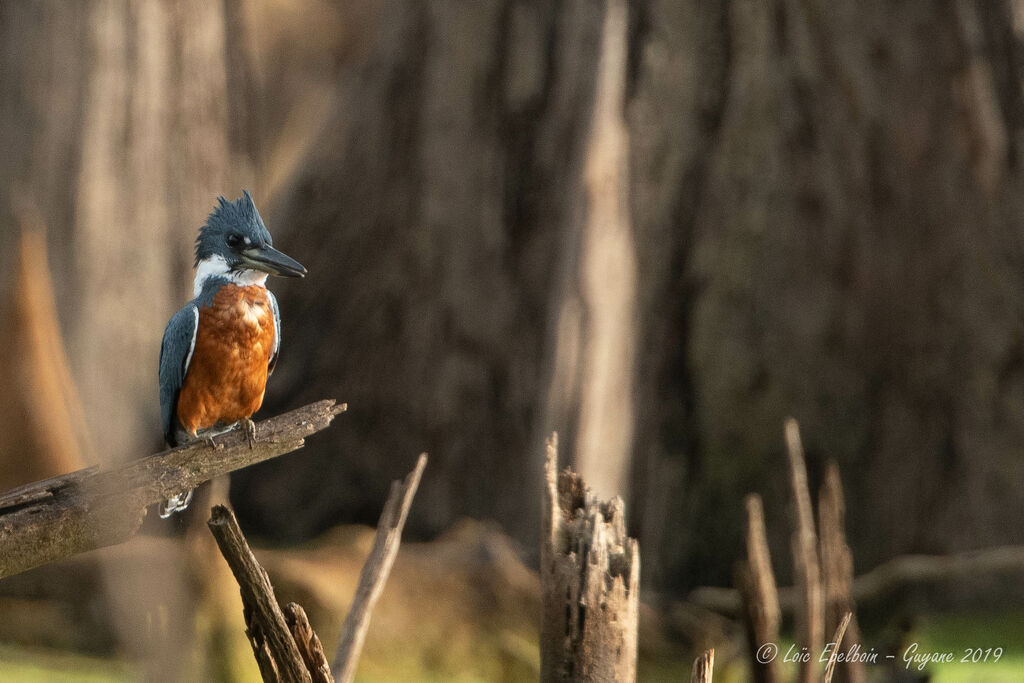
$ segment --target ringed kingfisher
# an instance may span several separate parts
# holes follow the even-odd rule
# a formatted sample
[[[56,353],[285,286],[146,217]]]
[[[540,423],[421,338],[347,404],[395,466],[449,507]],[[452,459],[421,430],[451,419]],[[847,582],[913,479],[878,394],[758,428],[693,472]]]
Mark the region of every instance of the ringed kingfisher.
[[[163,335],[159,363],[159,388],[163,434],[170,447],[205,438],[213,445],[213,436],[240,426],[246,429],[251,447],[256,427],[250,418],[262,405],[267,377],[273,372],[280,350],[280,317],[277,301],[265,285],[268,275],[303,277],[307,271],[300,263],[272,247],[272,239],[248,191],[243,191],[243,197],[231,202],[219,196],[218,204],[200,229],[195,248],[194,298],[171,318]],[[193,493],[189,491],[177,494],[159,506],[161,519],[187,508]]]

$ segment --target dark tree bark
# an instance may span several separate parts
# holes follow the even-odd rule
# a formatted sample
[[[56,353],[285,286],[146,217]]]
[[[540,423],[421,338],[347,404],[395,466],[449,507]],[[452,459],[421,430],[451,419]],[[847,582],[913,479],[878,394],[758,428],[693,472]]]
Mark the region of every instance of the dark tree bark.
[[[341,519],[372,522],[380,493],[399,470],[384,454],[425,449],[436,455],[421,494],[418,530],[439,530],[464,513],[496,517],[522,538],[536,538],[537,512],[521,503],[539,496],[540,463],[526,455],[538,451],[551,402],[544,399],[558,363],[549,349],[559,332],[557,316],[567,293],[577,289],[575,256],[586,225],[579,200],[586,194],[583,175],[594,115],[595,84],[604,28],[605,2],[488,2],[380,3],[364,16],[364,51],[341,76],[335,113],[290,188],[279,222],[327,296],[313,295],[303,286],[281,288],[281,304],[293,320],[318,322],[285,332],[292,361],[273,379],[294,401],[326,384],[343,383],[353,409],[351,426],[332,446],[308,453],[296,468],[262,467],[235,480],[239,500],[259,501],[259,510],[239,504],[238,514],[255,516],[277,534],[303,535]],[[299,510],[268,489],[288,488],[309,503]],[[618,458],[628,463],[628,445],[618,448]],[[622,110],[610,99],[610,117]],[[559,423],[565,409],[551,410]]]
[[[907,550],[934,552],[1022,539],[1022,532],[999,521],[1024,514],[1024,496],[992,482],[1019,479],[1020,467],[1005,457],[1021,447],[1023,373],[1021,187],[1018,142],[1022,123],[1021,46],[1009,3],[759,2],[741,0],[728,3],[634,2],[637,29],[630,123],[633,143],[632,195],[641,256],[641,374],[635,476],[641,543],[660,578],[679,583],[725,581],[730,557],[741,547],[739,517],[719,514],[721,497],[759,489],[771,504],[768,518],[782,518],[779,424],[790,410],[804,426],[809,472],[816,483],[827,457],[835,457],[849,477],[849,532],[859,567]],[[777,524],[773,548],[786,545]]]
[[[804,425],[809,477],[816,486],[825,457],[834,457],[848,477],[850,545],[864,568],[900,551],[939,552],[1024,539],[1002,520],[1024,516],[1024,495],[1004,483],[1024,476],[1016,459],[1024,432],[1024,259],[1019,135],[1024,119],[1020,18],[1013,3],[751,0],[704,4],[693,0],[347,2],[323,10],[318,31],[281,26],[271,35],[299,43],[314,85],[284,84],[276,42],[245,40],[246,20],[222,3],[6,3],[0,10],[0,138],[5,154],[0,164],[0,288],[11,290],[15,196],[35,206],[47,230],[59,312],[88,425],[113,440],[112,451],[135,452],[157,432],[152,370],[162,325],[187,294],[190,241],[216,194],[237,192],[280,129],[303,143],[269,150],[262,184],[281,198],[268,213],[276,239],[312,269],[309,280],[280,287],[286,352],[267,397],[270,411],[327,393],[351,398],[353,420],[335,438],[284,466],[268,465],[239,483],[238,512],[265,532],[304,537],[341,519],[373,522],[381,493],[400,468],[387,454],[428,449],[437,455],[422,494],[419,531],[440,529],[465,514],[495,517],[524,540],[535,539],[536,513],[521,501],[536,499],[541,464],[534,457],[548,429],[559,428],[565,452],[589,482],[624,495],[655,587],[724,582],[742,542],[740,510],[718,515],[722,501],[759,489],[769,518],[782,518],[779,424],[791,412]],[[241,42],[268,45],[263,72],[238,74],[247,53]],[[310,105],[303,121],[269,102],[279,92]],[[785,547],[782,525],[773,525],[772,547]]]
[[[300,467],[266,466],[235,491],[268,507],[257,514],[268,531],[300,537],[340,519],[373,520],[373,503],[397,471],[385,454],[426,448],[438,455],[424,491],[420,529],[439,529],[464,513],[495,517],[525,539],[537,523],[520,514],[521,500],[534,498],[539,465],[530,455],[553,426],[587,480],[631,483],[624,495],[648,558],[644,570],[661,586],[725,581],[742,539],[740,514],[716,514],[722,499],[761,489],[771,518],[782,518],[779,424],[791,412],[804,424],[809,472],[814,487],[827,454],[849,473],[851,544],[866,567],[900,550],[946,550],[981,543],[1021,541],[1020,533],[998,522],[994,510],[1024,512],[1024,496],[990,482],[1014,479],[1020,467],[1004,458],[1020,446],[1024,300],[1017,131],[1022,122],[1020,47],[1007,4],[861,3],[632,0],[617,24],[615,2],[444,2],[359,5],[359,39],[338,81],[335,114],[284,190],[276,221],[332,296],[289,284],[280,297],[291,319],[318,323],[285,329],[296,362],[281,369],[282,395],[315,396],[342,383],[354,406],[352,427],[330,447],[304,455]],[[310,503],[298,514],[283,514],[270,486],[292,489]],[[595,239],[603,233],[621,258],[604,267]],[[598,443],[595,471],[578,455]],[[770,545],[785,547],[780,524]]]

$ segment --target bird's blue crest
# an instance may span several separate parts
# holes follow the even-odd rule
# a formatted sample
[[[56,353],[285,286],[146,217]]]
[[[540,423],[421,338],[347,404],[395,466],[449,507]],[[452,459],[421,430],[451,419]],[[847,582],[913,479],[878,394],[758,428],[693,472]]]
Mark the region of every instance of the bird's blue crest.
[[[272,245],[272,238],[259,213],[248,190],[243,190],[243,196],[233,201],[228,201],[222,196],[218,198],[218,205],[209,215],[205,225],[200,228],[195,247],[195,266],[201,261],[214,255],[224,255],[228,250],[226,240],[227,236],[234,233],[249,239],[253,245]]]

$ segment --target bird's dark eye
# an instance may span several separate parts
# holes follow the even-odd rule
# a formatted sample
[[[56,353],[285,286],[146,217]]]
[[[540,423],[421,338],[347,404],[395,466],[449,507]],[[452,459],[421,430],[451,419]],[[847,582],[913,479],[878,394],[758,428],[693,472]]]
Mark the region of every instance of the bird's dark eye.
[[[240,234],[236,233],[229,233],[226,237],[226,242],[228,246],[234,248],[239,246],[243,243],[243,238]]]

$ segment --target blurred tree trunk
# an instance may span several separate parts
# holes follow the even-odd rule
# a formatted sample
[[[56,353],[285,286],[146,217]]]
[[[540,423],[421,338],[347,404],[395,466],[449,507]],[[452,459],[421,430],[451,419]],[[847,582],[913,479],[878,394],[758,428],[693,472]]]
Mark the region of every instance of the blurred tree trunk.
[[[761,491],[769,519],[782,517],[782,417],[793,413],[803,424],[810,476],[816,479],[825,457],[835,457],[849,478],[851,543],[861,569],[895,553],[1024,541],[1024,532],[1005,523],[1024,514],[1024,463],[1014,456],[1024,445],[1024,242],[1020,143],[1024,110],[1020,3],[745,0],[705,4],[691,0],[350,2],[312,7],[306,22],[286,26],[276,6],[95,0],[85,3],[0,3],[0,309],[12,305],[17,206],[34,207],[46,228],[57,307],[91,436],[111,458],[157,443],[154,365],[163,323],[187,296],[191,241],[216,195],[248,187],[263,143],[276,142],[264,187],[281,188],[269,221],[277,240],[312,269],[308,280],[280,284],[286,351],[267,396],[268,411],[333,394],[352,403],[346,425],[298,456],[251,471],[239,485],[243,515],[269,532],[303,537],[340,520],[374,521],[386,485],[424,448],[435,457],[414,517],[423,530],[441,529],[463,514],[495,516],[522,540],[536,539],[542,436],[557,427],[576,467],[605,494],[624,492],[655,586],[725,581],[741,544],[742,493]],[[247,45],[302,54],[304,72],[338,74],[331,96],[309,95],[266,60],[262,72],[247,70]],[[240,36],[250,9],[267,21],[261,41]],[[304,102],[295,119],[268,104],[271,94]],[[319,105],[334,111],[311,145],[294,143],[319,124]]]
[[[68,291],[68,278],[57,274],[65,272],[70,252],[63,240],[56,237],[52,226],[70,226],[74,220],[73,180],[77,165],[85,60],[84,33],[77,28],[85,22],[86,6],[80,3],[49,7],[41,3],[5,3],[0,6],[0,146],[0,252],[0,345],[7,349],[0,374],[0,391],[5,396],[0,418],[0,469],[6,472],[0,485],[5,488],[76,469],[94,456],[79,391],[69,368],[58,312],[66,313],[75,294]]]
[[[16,245],[15,280],[5,294],[4,316],[0,320],[0,338],[6,351],[0,365],[0,389],[4,393],[0,404],[0,491],[80,469],[94,459],[88,451],[88,435],[77,391],[71,376],[57,319],[55,298],[50,278],[43,233],[31,209],[22,207],[20,243]]]
[[[83,32],[77,28],[84,23],[88,6],[79,2],[52,8],[40,3],[5,3],[0,6],[0,109],[0,146],[5,151],[0,160],[0,285],[4,295],[0,297],[0,307],[15,306],[11,294],[14,288],[23,215],[35,215],[34,222],[47,226],[64,226],[73,223],[73,193],[69,188],[77,168],[82,92],[86,62],[82,59],[85,49]],[[51,238],[54,271],[59,273],[66,268],[66,248]],[[63,280],[57,280],[57,288],[62,289]]]
[[[862,3],[630,0],[622,21],[618,3],[495,0],[470,4],[434,0],[428,3],[347,4],[358,38],[338,83],[336,111],[279,204],[277,224],[311,268],[310,280],[281,287],[288,355],[274,381],[290,402],[336,393],[352,403],[348,431],[286,463],[269,464],[240,484],[268,531],[304,536],[339,519],[373,520],[375,499],[411,455],[426,447],[437,459],[422,492],[420,521],[436,530],[463,514],[493,514],[522,538],[532,538],[541,434],[557,426],[588,480],[632,481],[632,516],[648,558],[644,569],[666,584],[724,581],[741,542],[742,492],[763,491],[769,518],[782,516],[782,417],[794,413],[804,426],[812,479],[827,454],[850,474],[851,539],[865,565],[896,552],[1023,540],[999,521],[1007,510],[1024,513],[1024,497],[1002,483],[1024,475],[1012,457],[1024,440],[1024,266],[1018,140],[1022,117],[1020,44],[1011,3]],[[297,512],[278,491],[294,491],[309,504]],[[733,514],[722,514],[722,500],[737,500]]]
[[[4,195],[0,207],[0,252],[5,260],[16,254],[14,210],[38,214],[50,246],[57,305],[89,435],[78,435],[86,451],[91,440],[99,457],[115,461],[160,445],[157,415],[156,366],[163,325],[190,294],[191,242],[218,194],[235,195],[242,189],[228,179],[252,180],[253,143],[230,126],[229,101],[242,111],[253,88],[239,62],[240,24],[235,17],[230,25],[222,3],[94,0],[80,3],[4,3],[0,9],[3,52],[0,62],[0,135],[5,151],[0,167]],[[123,645],[134,655],[145,659],[149,676],[159,678],[205,665],[191,657],[193,607],[185,557],[153,557],[146,572],[129,574],[114,566],[104,571]],[[12,290],[5,261],[0,286],[5,294]],[[227,60],[233,58],[235,80],[229,84]],[[51,374],[62,368],[53,360]]]
[[[721,503],[746,490],[762,491],[770,503],[767,516],[781,518],[781,418],[792,412],[804,427],[811,475],[818,477],[826,457],[836,457],[850,476],[850,527],[858,567],[906,550],[935,552],[1024,539],[1004,521],[1024,515],[1024,497],[1000,482],[1018,481],[1024,472],[1016,454],[1024,442],[1024,251],[1019,140],[1022,127],[1020,3],[755,1],[704,4],[637,0],[636,76],[630,108],[634,219],[641,246],[642,336],[636,486],[648,496],[635,498],[646,567],[673,583],[724,581],[739,542],[738,513],[723,516]]]
[[[312,275],[306,281],[279,286],[288,358],[275,373],[275,394],[294,401],[326,392],[344,397],[353,409],[332,444],[317,443],[285,464],[262,467],[234,479],[250,514],[276,533],[303,535],[341,519],[374,520],[378,496],[418,450],[429,450],[432,460],[413,523],[437,531],[464,514],[492,514],[523,538],[537,538],[544,426],[568,422],[568,451],[577,432],[598,445],[615,487],[627,481],[630,432],[630,354],[630,292],[601,293],[601,263],[618,266],[616,247],[627,260],[632,249],[624,207],[625,151],[621,113],[625,58],[625,8],[619,2],[615,26],[606,30],[607,2],[491,2],[389,2],[360,7],[354,58],[340,79],[336,112],[290,187],[276,222]],[[610,300],[615,309],[586,311],[561,342],[568,357],[556,359],[550,348],[564,330],[565,309],[598,308]],[[620,53],[599,77],[603,43],[616,42]],[[583,389],[597,383],[624,389],[621,397]],[[277,493],[282,489],[307,502],[300,510]],[[600,112],[595,112],[595,90],[608,90]],[[595,141],[594,130],[607,130],[608,141]],[[629,260],[620,281],[635,277]],[[559,381],[563,374],[572,376],[567,391]],[[619,213],[605,217],[604,201]]]
[[[0,135],[5,151],[0,167],[3,266],[16,251],[15,204],[31,207],[42,219],[50,249],[59,309],[74,373],[94,439],[102,439],[101,455],[116,459],[148,449],[158,443],[155,369],[162,327],[190,292],[191,242],[218,194],[238,194],[243,179],[250,188],[257,145],[245,131],[254,124],[250,116],[234,125],[229,119],[229,103],[240,109],[255,96],[238,52],[243,37],[228,39],[224,5],[211,3],[95,0],[87,3],[6,3],[0,10],[3,52],[0,62]],[[235,61],[233,82],[227,82],[227,59]],[[9,268],[3,267],[1,285],[7,292]],[[231,25],[242,31],[237,16]]]
[[[70,311],[69,343],[79,366],[80,385],[96,424],[104,423],[104,442],[112,453],[125,453],[138,443],[151,443],[155,410],[154,371],[163,324],[190,295],[191,239],[220,193],[235,195],[228,177],[250,177],[251,171],[231,150],[227,69],[228,37],[223,5],[200,2],[166,3],[150,0],[128,3],[99,0],[93,4],[88,23],[90,39],[83,118],[81,163],[77,178],[77,219],[67,236],[79,299]],[[120,392],[109,392],[108,377],[119,375]]]
[[[545,435],[556,429],[568,440],[571,463],[600,498],[628,497],[634,423],[634,385],[637,273],[636,241],[629,213],[628,138],[624,117],[628,46],[628,20],[625,0],[610,0],[605,4],[593,88],[593,105],[587,121],[582,161],[569,185],[557,256],[557,277],[550,306],[557,319],[545,343],[550,372],[542,430]]]

